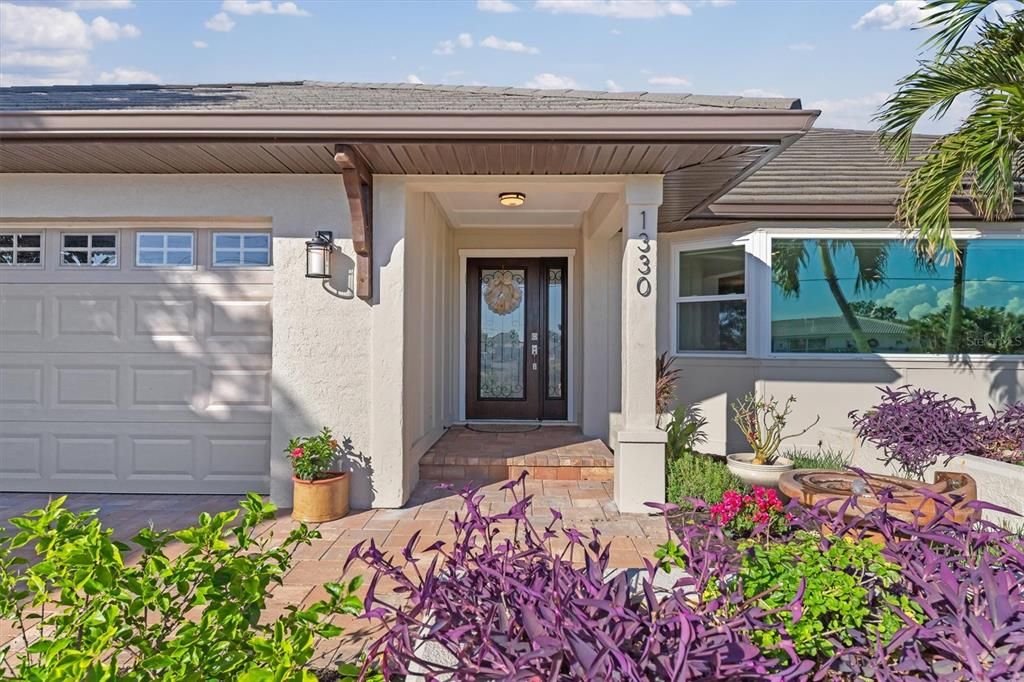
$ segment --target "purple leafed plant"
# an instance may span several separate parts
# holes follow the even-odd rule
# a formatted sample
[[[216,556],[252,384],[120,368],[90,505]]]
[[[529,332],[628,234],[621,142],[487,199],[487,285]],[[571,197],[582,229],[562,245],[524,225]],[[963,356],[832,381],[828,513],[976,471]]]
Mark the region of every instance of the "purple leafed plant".
[[[869,442],[883,450],[884,456],[880,459],[887,464],[894,463],[907,475],[923,480],[926,469],[941,460],[944,464],[957,455],[969,454],[1004,461],[1024,464],[1024,403],[1013,403],[1000,410],[993,409],[990,416],[979,412],[974,403],[923,389],[904,386],[897,389],[880,388],[884,395],[879,404],[862,413],[850,412],[856,432],[863,442]]]
[[[837,543],[878,543],[891,578],[881,582],[854,577],[870,590],[851,605],[874,605],[875,617],[848,621],[840,630],[816,635],[830,643],[820,658],[800,658],[787,627],[796,628],[825,600],[854,599],[852,595],[812,593],[804,581],[745,596],[742,575],[761,566],[749,541],[736,543],[707,521],[707,506],[697,499],[684,513],[673,505],[654,505],[666,518],[667,540],[634,587],[624,573],[609,575],[609,546],[601,544],[597,530],[586,534],[564,525],[557,510],[546,527],[537,530],[526,516],[531,502],[521,478],[507,484],[515,500],[508,512],[488,515],[481,511],[482,494],[472,489],[460,492],[466,507],[454,518],[455,540],[419,549],[415,535],[397,557],[386,556],[372,541],[354,547],[347,563],[363,562],[375,571],[365,598],[366,618],[381,620],[387,631],[369,647],[367,665],[380,664],[387,679],[414,671],[427,679],[486,680],[840,680],[867,679],[883,681],[930,680],[1009,682],[1024,679],[1024,537],[984,522],[954,523],[944,498],[921,491],[941,511],[928,524],[907,522],[887,513],[884,504],[891,491],[873,491],[884,505],[863,515],[852,514],[856,496],[832,512],[825,501],[810,510],[791,502],[791,533],[766,542],[798,544],[813,536],[824,550]],[[655,572],[672,565],[686,569],[668,590],[655,588]],[[764,608],[775,589],[793,594],[783,608]],[[885,637],[877,636],[882,618],[888,619]],[[975,508],[1012,512],[975,501]]]
[[[598,680],[793,679],[806,675],[813,663],[764,655],[749,639],[750,631],[780,629],[765,622],[770,614],[751,606],[736,591],[705,599],[708,585],[733,572],[739,557],[718,531],[683,534],[682,546],[690,557],[689,575],[668,592],[657,594],[652,581],[658,568],[649,562],[639,590],[632,589],[624,572],[609,576],[609,546],[601,543],[596,529],[587,534],[564,525],[554,509],[551,523],[537,530],[525,516],[532,499],[525,493],[524,476],[506,485],[517,499],[507,513],[484,515],[479,504],[484,497],[472,489],[460,492],[466,507],[454,520],[456,538],[447,545],[439,542],[424,549],[417,548],[418,536],[413,537],[398,558],[387,557],[372,542],[354,547],[348,562],[363,561],[375,571],[365,599],[367,617],[382,619],[389,628],[369,649],[369,661],[379,660],[385,676],[408,674],[411,665],[428,679],[448,674],[459,680]],[[404,605],[377,593],[382,580],[395,585]],[[422,643],[427,640],[447,656],[429,655]],[[783,650],[788,639],[780,632]]]
[[[907,475],[923,480],[926,469],[942,459],[946,461],[962,454],[978,452],[983,449],[984,418],[975,408],[974,404],[928,390],[904,386],[896,389],[882,387],[883,397],[879,404],[861,414],[853,410],[849,415],[862,442],[869,442],[881,449],[885,455],[879,459],[887,464],[894,463]]]

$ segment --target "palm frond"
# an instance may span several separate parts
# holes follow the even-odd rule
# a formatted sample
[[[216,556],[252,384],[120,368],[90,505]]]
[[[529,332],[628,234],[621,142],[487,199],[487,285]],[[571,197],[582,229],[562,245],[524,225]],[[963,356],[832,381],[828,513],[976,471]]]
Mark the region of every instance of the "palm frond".
[[[923,7],[928,16],[921,28],[940,28],[924,42],[924,48],[936,48],[940,57],[957,49],[972,26],[990,6],[997,4],[1012,4],[1002,0],[934,0]],[[1024,3],[1019,3],[1024,10]]]
[[[802,240],[787,241],[777,240],[773,242],[772,267],[775,283],[779,286],[785,298],[798,297],[800,292],[800,281],[799,272],[802,267],[806,267],[808,260],[808,253]]]

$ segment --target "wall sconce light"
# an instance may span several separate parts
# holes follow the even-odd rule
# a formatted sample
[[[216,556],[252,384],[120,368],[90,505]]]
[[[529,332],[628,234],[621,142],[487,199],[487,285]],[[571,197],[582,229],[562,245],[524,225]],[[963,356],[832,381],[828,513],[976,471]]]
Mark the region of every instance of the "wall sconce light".
[[[317,231],[313,239],[306,242],[306,278],[329,279],[331,276],[331,254],[334,248],[332,231]]]
[[[526,195],[521,192],[503,192],[498,195],[499,202],[502,206],[511,207],[517,207],[521,206],[525,203]]]

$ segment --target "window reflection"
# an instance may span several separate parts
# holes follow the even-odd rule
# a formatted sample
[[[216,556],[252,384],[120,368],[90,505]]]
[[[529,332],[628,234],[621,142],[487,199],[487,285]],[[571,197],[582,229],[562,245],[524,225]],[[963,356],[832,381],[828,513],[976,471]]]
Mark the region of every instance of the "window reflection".
[[[812,240],[778,239],[773,240],[772,345],[773,352],[860,353],[946,353],[1017,354],[1024,350],[1024,240],[1006,239],[967,240],[960,242],[961,262],[949,258],[939,262],[922,261],[911,244],[896,240]]]

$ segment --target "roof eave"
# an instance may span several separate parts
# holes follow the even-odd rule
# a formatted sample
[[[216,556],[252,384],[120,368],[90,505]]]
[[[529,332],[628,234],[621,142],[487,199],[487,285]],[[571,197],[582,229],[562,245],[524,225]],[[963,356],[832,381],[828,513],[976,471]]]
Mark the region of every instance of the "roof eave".
[[[296,139],[397,140],[439,139],[448,140],[554,140],[599,141],[610,140],[774,142],[807,132],[820,112],[812,110],[763,110],[603,112],[445,112],[441,113],[407,112],[177,112],[135,111],[70,111],[0,112],[0,137],[5,141],[46,141],[144,139],[292,140]]]

